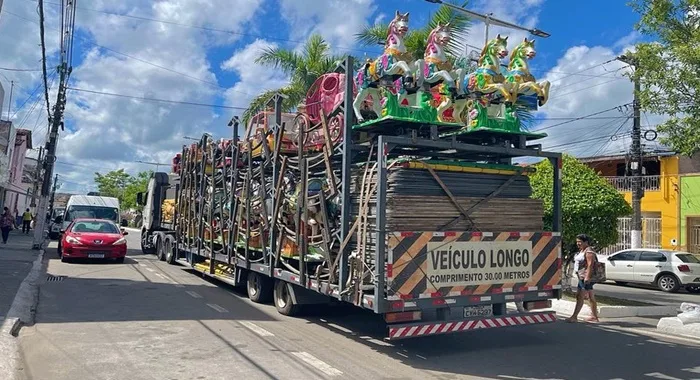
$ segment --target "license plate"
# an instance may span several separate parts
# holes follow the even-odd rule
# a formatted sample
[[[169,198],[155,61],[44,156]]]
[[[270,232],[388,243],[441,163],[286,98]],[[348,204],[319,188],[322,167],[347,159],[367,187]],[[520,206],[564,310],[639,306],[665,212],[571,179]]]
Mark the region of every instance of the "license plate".
[[[105,254],[103,253],[88,253],[88,258],[104,258],[105,256]]]
[[[464,308],[464,317],[466,318],[470,317],[474,317],[493,316],[493,309],[491,305],[479,305],[477,306],[470,306]]]

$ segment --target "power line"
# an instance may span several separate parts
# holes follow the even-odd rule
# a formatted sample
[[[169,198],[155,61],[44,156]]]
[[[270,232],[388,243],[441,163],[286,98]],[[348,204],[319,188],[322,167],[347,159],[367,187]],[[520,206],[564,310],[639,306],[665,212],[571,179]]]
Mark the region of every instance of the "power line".
[[[44,92],[47,110],[47,114],[50,121],[51,118],[50,103],[49,99],[48,84],[48,78],[46,60],[45,28],[44,23],[44,15],[43,0],[39,0],[39,5],[38,3],[40,22],[39,21],[40,33],[41,46],[42,58],[42,73],[44,88]]]
[[[550,100],[558,98],[583,91],[596,87],[616,81],[625,78],[614,78],[614,79],[586,87],[576,90],[568,92],[561,94],[557,94],[557,96],[551,97],[548,99]]]
[[[30,69],[16,68],[12,68],[0,67],[0,70],[18,72],[36,72],[44,70],[42,69]]]
[[[558,82],[571,76],[578,75],[586,71],[591,70],[597,67],[616,61],[616,58],[613,58],[606,61],[589,67],[569,74],[565,76],[551,81],[550,83]]]
[[[81,7],[76,7],[79,9],[98,13],[143,21],[159,23],[207,31],[241,36],[244,37],[250,37],[283,42],[287,42],[299,44],[302,44],[306,41],[288,39],[270,36],[242,32],[238,32],[231,30],[215,28],[172,21],[153,18],[119,13],[96,9]],[[349,47],[336,45],[335,47],[351,51],[355,51],[372,54],[378,54],[378,52],[371,51]],[[60,5],[59,3],[46,2],[47,4]],[[26,1],[36,2],[36,0],[28,0]]]
[[[99,91],[89,90],[71,87],[68,87],[69,90],[96,94],[103,95],[134,99],[147,101],[169,103],[195,106],[206,107],[220,108],[225,109],[244,110],[248,109],[245,107],[240,107],[230,106],[211,104],[201,103],[186,101],[178,101],[163,99],[156,98],[135,96]]]
[[[625,106],[626,106],[632,103],[628,103],[601,111],[578,117],[571,120],[566,121],[548,126],[540,129],[533,130],[533,132],[538,132],[556,127],[562,125],[568,124],[577,121],[586,119],[589,117],[594,116],[615,110],[618,110]],[[624,118],[628,119],[628,116],[623,116]]]
[[[222,86],[217,83],[198,78],[182,72],[177,71],[161,65],[124,53],[118,51],[98,44],[85,37],[78,35],[78,38],[85,43],[124,57],[135,60],[154,67],[194,80],[213,86],[220,89],[230,90],[227,88]],[[29,22],[36,23],[36,21],[24,17],[12,12],[4,10],[3,12],[14,16]],[[231,90],[249,96],[254,96],[256,95],[237,90]],[[59,29],[53,29],[57,31]]]

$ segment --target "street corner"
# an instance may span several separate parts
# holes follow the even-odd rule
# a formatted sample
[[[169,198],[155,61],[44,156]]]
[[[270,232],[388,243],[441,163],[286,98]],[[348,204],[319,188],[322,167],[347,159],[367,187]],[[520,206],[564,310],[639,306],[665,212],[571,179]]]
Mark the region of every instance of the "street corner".
[[[664,317],[677,315],[678,307],[670,305],[637,306],[599,305],[598,310],[599,318],[619,318],[642,317]],[[569,316],[573,314],[576,302],[561,299],[559,300],[553,300],[552,305],[553,310],[562,315]],[[586,301],[579,315],[587,317],[592,315],[590,307]]]

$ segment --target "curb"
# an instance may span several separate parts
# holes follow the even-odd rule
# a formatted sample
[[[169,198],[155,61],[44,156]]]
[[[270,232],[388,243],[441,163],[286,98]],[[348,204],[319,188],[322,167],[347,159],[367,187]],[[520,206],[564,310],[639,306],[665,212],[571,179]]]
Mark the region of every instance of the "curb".
[[[34,262],[30,271],[21,284],[8,312],[5,320],[0,328],[0,350],[3,354],[0,357],[0,378],[9,380],[17,378],[17,369],[21,363],[19,351],[19,343],[16,338],[22,326],[33,324],[39,296],[38,280],[43,269],[43,261],[45,250],[41,249],[37,257]]]
[[[700,323],[695,323],[684,325],[678,317],[667,317],[660,319],[657,325],[657,331],[668,334],[670,334],[692,339],[700,339]]]
[[[604,318],[615,318],[638,317],[659,316],[664,317],[677,315],[678,311],[678,306],[598,306],[599,317]],[[564,300],[552,300],[552,309],[558,313],[572,315],[575,307],[575,302]],[[590,308],[586,302],[579,315],[584,316],[591,316]]]

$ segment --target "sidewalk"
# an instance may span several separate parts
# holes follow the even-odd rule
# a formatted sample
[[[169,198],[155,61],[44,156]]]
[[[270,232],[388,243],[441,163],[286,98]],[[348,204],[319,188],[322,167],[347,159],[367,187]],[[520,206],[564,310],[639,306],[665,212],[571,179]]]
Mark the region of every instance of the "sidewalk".
[[[22,282],[31,270],[33,262],[39,254],[39,250],[32,250],[33,234],[32,230],[29,235],[22,234],[20,230],[13,230],[5,246],[0,239],[0,285],[0,322],[1,326],[3,321]]]

